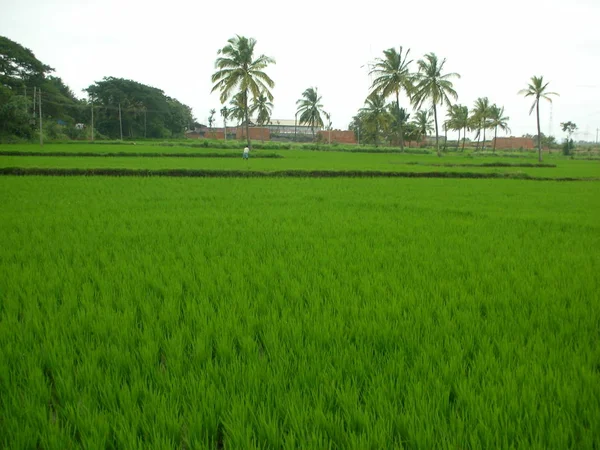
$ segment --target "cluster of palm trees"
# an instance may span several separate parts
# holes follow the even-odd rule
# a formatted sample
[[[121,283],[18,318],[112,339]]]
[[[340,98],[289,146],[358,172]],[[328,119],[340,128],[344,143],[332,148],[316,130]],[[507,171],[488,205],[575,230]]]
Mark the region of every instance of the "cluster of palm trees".
[[[426,54],[423,58],[417,61],[418,72],[411,72],[410,66],[413,61],[409,59],[410,49],[404,51],[402,45],[398,50],[391,48],[384,51],[383,58],[377,58],[371,68],[369,75],[374,76],[370,93],[365,101],[365,105],[354,118],[352,125],[360,133],[361,129],[373,138],[377,146],[380,132],[385,131],[388,137],[396,136],[401,149],[403,150],[405,138],[420,140],[431,128],[429,116],[433,114],[434,129],[436,138],[436,150],[439,155],[439,137],[438,106],[451,105],[451,100],[458,97],[451,80],[461,76],[456,73],[444,73],[445,59],[441,60],[433,53]],[[400,93],[405,94],[417,111],[416,121],[408,122],[410,115],[400,104]],[[385,102],[390,96],[396,101],[386,106]],[[425,104],[429,105],[426,111],[420,111]]]
[[[448,107],[447,117],[443,124],[446,136],[448,130],[459,131],[458,148],[461,132],[463,136],[463,150],[466,138],[466,132],[476,130],[479,149],[479,139],[483,133],[484,146],[486,130],[493,129],[496,137],[498,129],[505,131],[509,130],[503,107],[491,105],[487,97],[478,99],[471,114],[467,106],[451,103],[459,97],[453,87],[452,79],[461,78],[458,73],[444,73],[445,59],[441,60],[432,52],[417,61],[417,73],[410,72],[410,66],[413,61],[409,59],[410,49],[404,51],[402,47],[397,50],[393,48],[385,50],[383,58],[377,58],[370,71],[370,75],[374,76],[371,87],[371,92],[365,101],[365,105],[354,118],[351,127],[364,133],[378,145],[379,134],[383,134],[390,142],[396,139],[403,150],[405,139],[419,141],[431,131],[435,131],[436,149],[440,155],[438,106]],[[410,114],[400,106],[400,93],[405,94],[416,111],[414,120],[409,123]],[[385,105],[385,99],[392,96],[395,101]],[[428,109],[422,109],[425,104]]]
[[[403,150],[405,139],[419,141],[431,131],[435,133],[436,151],[440,156],[438,107],[447,107],[447,116],[443,123],[444,131],[454,130],[459,132],[458,144],[462,132],[464,149],[467,130],[477,132],[478,145],[481,137],[485,148],[486,130],[493,130],[496,137],[498,130],[509,131],[504,108],[490,103],[488,97],[478,98],[471,113],[466,106],[454,103],[458,97],[451,80],[461,77],[456,73],[444,73],[445,59],[440,60],[434,53],[429,53],[416,62],[417,70],[413,73],[409,67],[413,61],[409,59],[410,49],[385,49],[382,58],[377,58],[371,67],[370,74],[374,78],[364,106],[353,119],[350,128],[367,137],[371,137],[376,145],[381,135],[391,140],[396,139]],[[230,99],[230,108],[224,107],[220,111],[225,123],[231,119],[245,124],[248,145],[251,146],[249,135],[249,115],[257,114],[257,123],[262,126],[270,122],[273,96],[270,90],[274,87],[274,81],[263,71],[271,64],[275,64],[275,60],[264,55],[254,56],[256,40],[238,35],[228,40],[228,44],[218,51],[218,57],[215,62],[216,71],[212,76],[213,87],[211,92],[219,91],[222,105]],[[303,91],[302,98],[297,101],[297,117],[300,123],[310,126],[314,137],[315,128],[324,126],[322,115],[326,118],[331,129],[331,116],[324,111],[317,88],[311,87]],[[549,83],[543,83],[543,77],[533,77],[527,88],[519,93],[535,99],[530,111],[537,110],[539,158],[541,162],[541,147],[539,117],[539,102],[541,98],[551,101],[550,95],[557,95],[546,90]],[[413,121],[409,122],[410,114],[400,106],[400,96],[403,92],[416,112]],[[391,103],[385,104],[389,97],[393,99]]]
[[[485,149],[486,137],[486,130],[494,130],[493,152],[496,148],[496,141],[498,129],[506,133],[510,133],[510,129],[508,126],[509,117],[505,116],[504,108],[490,103],[487,97],[476,99],[471,115],[467,106],[457,104],[453,105],[448,109],[447,118],[444,124],[446,130],[453,130],[458,132],[457,149],[460,144],[461,130],[463,137],[462,149],[464,150],[467,131],[476,131],[476,140],[477,138],[476,150],[479,150],[480,140],[483,134],[483,139],[481,142],[481,149]]]

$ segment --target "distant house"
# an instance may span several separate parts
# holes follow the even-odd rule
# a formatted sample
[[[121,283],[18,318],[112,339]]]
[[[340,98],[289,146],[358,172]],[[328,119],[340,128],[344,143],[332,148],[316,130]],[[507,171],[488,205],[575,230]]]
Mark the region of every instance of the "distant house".
[[[498,138],[493,138],[491,145],[493,149],[495,144],[495,149],[506,149],[519,150],[517,149],[531,150],[535,148],[534,144],[533,139],[529,138],[507,137],[502,137]]]

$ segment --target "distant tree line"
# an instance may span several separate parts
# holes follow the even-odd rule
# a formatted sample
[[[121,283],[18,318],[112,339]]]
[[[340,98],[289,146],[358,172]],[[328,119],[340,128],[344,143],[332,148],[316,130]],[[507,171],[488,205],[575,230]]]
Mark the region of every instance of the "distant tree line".
[[[194,126],[194,118],[190,107],[165,95],[162,90],[130,80],[108,77],[96,82],[85,89],[89,99],[78,99],[61,78],[52,75],[54,69],[38,60],[32,51],[5,37],[0,36],[0,140],[28,140],[36,138],[39,132],[40,99],[44,136],[51,139],[80,139],[91,138],[92,106],[94,111],[94,130],[96,138],[106,137],[111,139],[128,138],[165,138],[183,136],[186,129]]]

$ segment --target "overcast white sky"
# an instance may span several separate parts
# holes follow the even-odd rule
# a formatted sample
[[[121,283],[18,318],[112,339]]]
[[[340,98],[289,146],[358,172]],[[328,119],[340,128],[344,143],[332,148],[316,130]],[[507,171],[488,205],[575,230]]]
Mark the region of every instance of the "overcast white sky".
[[[345,129],[368,93],[369,79],[364,65],[391,46],[409,48],[415,61],[429,51],[447,59],[446,69],[463,75],[455,84],[460,102],[471,107],[477,97],[484,96],[506,108],[513,134],[535,133],[535,117],[527,115],[531,102],[517,95],[532,75],[543,75],[550,83],[551,90],[560,93],[552,108],[545,102],[542,107],[542,132],[560,137],[559,122],[575,121],[580,129],[575,138],[594,140],[600,123],[600,59],[600,0],[507,0],[500,2],[481,0],[436,0],[407,2],[375,0],[360,3],[319,1],[287,2],[268,0],[215,2],[173,0],[161,3],[138,0],[0,0],[0,33],[32,50],[40,60],[52,66],[78,96],[82,89],[105,76],[124,77],[157,87],[192,107],[198,120],[205,124],[209,109],[221,107],[217,94],[210,94],[210,80],[217,51],[236,33],[256,38],[258,52],[274,57],[278,63],[267,71],[276,82],[273,119],[294,119],[296,101],[306,87],[316,86],[322,95],[325,109],[331,112],[334,127]]]

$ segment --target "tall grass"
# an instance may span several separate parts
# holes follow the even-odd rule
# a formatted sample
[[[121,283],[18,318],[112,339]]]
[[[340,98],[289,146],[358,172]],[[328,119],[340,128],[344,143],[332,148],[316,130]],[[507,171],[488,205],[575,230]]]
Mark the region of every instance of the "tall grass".
[[[483,180],[146,179],[1,177],[0,240],[0,446],[16,448],[358,448],[593,448],[599,444],[600,402],[600,281],[600,184]]]

